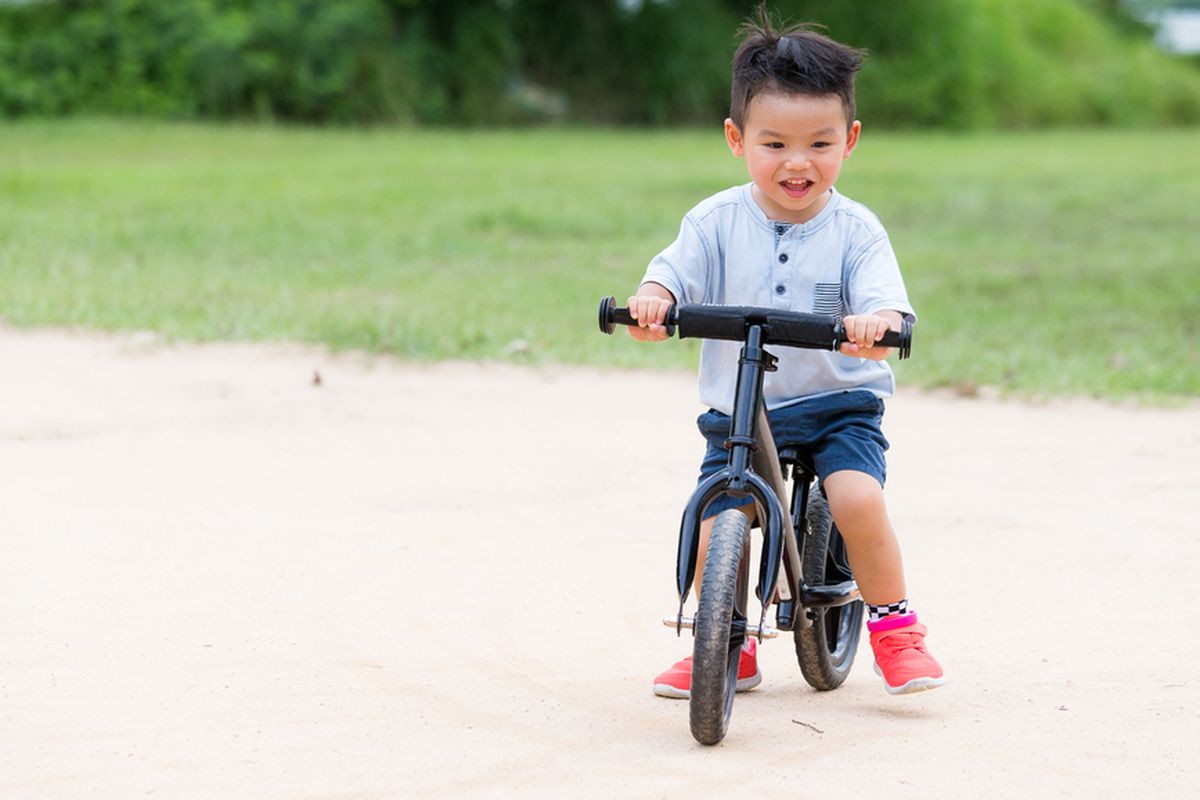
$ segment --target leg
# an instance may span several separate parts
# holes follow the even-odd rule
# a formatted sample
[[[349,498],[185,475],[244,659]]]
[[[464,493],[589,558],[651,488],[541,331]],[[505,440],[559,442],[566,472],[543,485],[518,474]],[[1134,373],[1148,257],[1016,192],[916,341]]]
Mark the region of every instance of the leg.
[[[678,662],[655,678],[653,687],[655,694],[665,697],[682,699],[690,697],[692,661],[690,656]],[[738,670],[737,691],[748,691],[761,683],[761,673],[757,667],[756,640],[752,637],[747,637],[743,645]],[[698,558],[694,579],[695,596],[699,599],[708,547],[716,516],[701,521],[698,548]],[[750,504],[736,509],[752,519],[754,512],[754,504]]]
[[[888,515],[881,485],[872,475],[852,470],[841,470],[833,473],[824,479],[824,486],[834,520],[845,541],[853,573],[865,602],[884,605],[907,597],[900,548]]]
[[[707,444],[700,471],[701,480],[713,474],[727,463],[729,455],[723,444],[730,434],[730,417],[715,410],[709,410],[697,418],[697,425]],[[688,657],[678,662],[655,678],[653,691],[663,697],[686,698],[690,693],[692,658]],[[701,521],[697,549],[697,561],[693,578],[694,595],[699,599],[704,573],[704,567],[716,515]],[[743,691],[754,687],[762,678],[757,666],[754,638],[747,638],[738,675],[738,690]],[[753,518],[755,504],[751,502],[737,508],[748,517]]]
[[[825,489],[834,519],[845,540],[853,572],[865,602],[880,605],[892,603],[907,597],[899,546],[887,514],[881,486],[875,478],[863,472],[844,470],[830,474],[825,480]],[[944,683],[943,670],[924,645],[926,627],[918,622],[915,614],[910,613],[868,624],[876,671],[883,679],[889,694],[907,694],[937,687]]]

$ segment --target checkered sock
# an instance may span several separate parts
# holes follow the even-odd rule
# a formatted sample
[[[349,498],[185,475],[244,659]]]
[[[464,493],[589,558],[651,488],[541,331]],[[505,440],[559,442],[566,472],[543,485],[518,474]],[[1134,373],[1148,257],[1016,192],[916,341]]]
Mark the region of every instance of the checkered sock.
[[[887,617],[901,615],[908,613],[908,599],[904,598],[896,602],[884,605],[866,604],[870,622],[875,622]]]

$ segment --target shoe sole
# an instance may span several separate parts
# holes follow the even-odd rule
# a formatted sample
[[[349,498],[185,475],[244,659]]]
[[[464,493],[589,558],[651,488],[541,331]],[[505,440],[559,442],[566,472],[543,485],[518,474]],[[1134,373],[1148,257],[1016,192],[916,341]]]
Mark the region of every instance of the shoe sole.
[[[935,678],[931,677],[925,677],[915,678],[898,687],[894,687],[887,682],[880,668],[877,663],[873,663],[874,672],[882,679],[886,691],[892,695],[912,694],[940,687],[945,683],[944,677]]]
[[[677,688],[668,684],[653,684],[653,693],[662,697],[673,699],[690,699],[690,691]],[[748,678],[738,680],[735,691],[740,693],[752,690],[762,682],[762,674],[760,670]]]

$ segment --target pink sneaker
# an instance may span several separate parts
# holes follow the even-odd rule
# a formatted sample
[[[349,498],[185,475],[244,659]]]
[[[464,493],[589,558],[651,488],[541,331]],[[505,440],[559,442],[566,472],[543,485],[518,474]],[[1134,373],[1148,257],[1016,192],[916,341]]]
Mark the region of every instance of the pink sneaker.
[[[944,684],[943,670],[929,652],[924,641],[927,628],[918,622],[915,612],[867,623],[875,659],[874,671],[883,678],[886,691],[894,695],[913,693],[938,687]]]
[[[687,700],[690,696],[690,686],[692,667],[692,658],[688,657],[676,663],[672,667],[655,678],[653,688],[655,694],[664,697]],[[736,691],[741,692],[748,691],[761,684],[762,676],[757,664],[757,640],[749,637],[741,650]]]

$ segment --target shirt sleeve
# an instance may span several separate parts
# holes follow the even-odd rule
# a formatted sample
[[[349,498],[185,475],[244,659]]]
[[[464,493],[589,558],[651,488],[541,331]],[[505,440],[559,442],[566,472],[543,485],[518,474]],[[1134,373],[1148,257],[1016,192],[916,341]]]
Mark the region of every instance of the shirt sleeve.
[[[711,249],[706,238],[701,230],[690,217],[685,217],[681,224],[678,236],[670,245],[651,260],[641,281],[658,283],[670,291],[678,303],[698,303],[711,302],[707,296],[712,265]]]
[[[909,302],[906,290],[896,257],[887,235],[883,234],[873,241],[850,261],[846,281],[846,296],[849,314],[869,314],[892,309],[900,313],[911,322],[916,322],[916,315]]]

